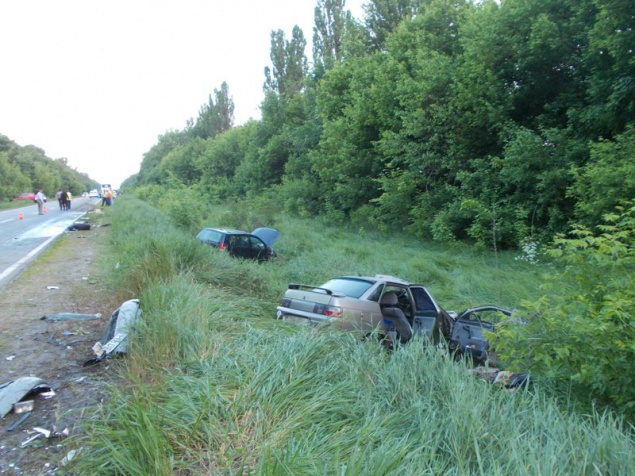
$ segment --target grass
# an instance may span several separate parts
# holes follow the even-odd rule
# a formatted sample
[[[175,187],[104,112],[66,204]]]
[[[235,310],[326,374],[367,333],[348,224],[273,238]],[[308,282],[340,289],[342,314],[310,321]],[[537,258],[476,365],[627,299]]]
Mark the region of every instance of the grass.
[[[0,210],[8,210],[20,208],[32,205],[34,204],[34,202],[29,200],[23,200],[21,201],[0,201]]]
[[[109,285],[121,298],[139,297],[144,314],[127,357],[117,365],[126,385],[115,386],[100,415],[91,422],[86,440],[79,442],[86,450],[70,470],[74,474],[389,475],[629,474],[635,462],[632,437],[621,421],[608,414],[581,415],[563,408],[543,392],[539,382],[533,391],[512,393],[472,377],[464,363],[455,361],[442,351],[416,340],[390,354],[372,341],[359,341],[344,333],[296,326],[273,319],[276,303],[290,281],[315,284],[340,274],[391,274],[425,284],[444,306],[456,309],[489,302],[512,307],[522,299],[537,297],[541,267],[517,261],[513,254],[501,254],[498,268],[490,257],[457,245],[450,248],[368,233],[363,236],[317,223],[276,216],[274,225],[283,233],[278,246],[279,260],[261,264],[237,260],[198,244],[191,234],[173,228],[158,211],[141,202],[122,198],[113,209],[109,253],[103,259],[120,264]]]

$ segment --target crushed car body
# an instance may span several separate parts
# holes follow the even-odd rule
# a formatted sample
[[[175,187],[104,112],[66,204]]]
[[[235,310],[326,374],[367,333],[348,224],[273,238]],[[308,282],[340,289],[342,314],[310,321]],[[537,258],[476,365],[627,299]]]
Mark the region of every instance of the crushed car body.
[[[390,326],[396,322],[403,325],[403,319],[393,317],[399,315],[399,309],[408,323],[411,334],[421,333],[434,342],[438,342],[443,338],[450,340],[453,321],[450,315],[438,305],[424,285],[410,283],[394,276],[376,275],[372,277],[343,276],[334,278],[319,286],[290,284],[281,300],[276,312],[276,318],[302,323],[319,324],[328,324],[334,327],[367,336],[375,332],[385,336],[394,331]],[[390,313],[382,312],[388,308]],[[400,335],[402,342],[404,336]]]
[[[489,344],[486,337],[486,331],[493,331],[495,323],[511,315],[512,311],[496,306],[483,306],[471,308],[457,314],[445,311],[436,301],[424,285],[409,282],[393,276],[377,275],[371,277],[339,276],[318,286],[290,284],[281,299],[276,311],[276,319],[314,325],[327,324],[335,328],[355,332],[362,336],[368,336],[375,333],[392,341],[404,343],[415,335],[421,335],[436,344],[442,341],[449,343],[450,349],[456,353],[469,355],[475,362],[485,362],[489,356]]]

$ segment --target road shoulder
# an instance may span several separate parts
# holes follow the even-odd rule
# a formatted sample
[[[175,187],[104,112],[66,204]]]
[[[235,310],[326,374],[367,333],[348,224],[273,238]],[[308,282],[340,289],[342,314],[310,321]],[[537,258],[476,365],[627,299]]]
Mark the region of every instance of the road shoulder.
[[[93,215],[91,230],[66,232],[41,256],[16,278],[0,290],[0,384],[28,376],[40,377],[53,388],[55,395],[48,399],[38,395],[27,398],[34,401],[34,407],[28,418],[11,432],[6,431],[22,416],[10,413],[0,420],[0,473],[15,474],[53,474],[63,458],[72,447],[72,436],[80,433],[82,422],[94,415],[99,404],[107,397],[110,374],[106,363],[91,367],[83,367],[83,363],[93,356],[91,348],[104,332],[108,319],[117,306],[102,285],[102,277],[98,257],[108,230],[98,212]],[[101,318],[94,320],[72,320],[53,322],[40,318],[57,313],[101,314]],[[69,437],[51,438],[39,437],[25,445],[21,444],[31,438],[35,427],[55,432],[68,432]]]

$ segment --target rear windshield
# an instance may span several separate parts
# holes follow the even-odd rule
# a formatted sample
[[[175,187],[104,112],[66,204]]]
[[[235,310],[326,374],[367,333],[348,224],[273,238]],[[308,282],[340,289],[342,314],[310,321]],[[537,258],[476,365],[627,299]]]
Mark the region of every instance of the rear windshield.
[[[222,233],[215,230],[208,229],[204,229],[198,234],[197,238],[202,241],[212,243],[219,243],[222,237]]]
[[[321,285],[320,287],[328,289],[334,292],[341,293],[349,297],[358,298],[362,296],[374,283],[373,281],[353,278],[335,278]]]

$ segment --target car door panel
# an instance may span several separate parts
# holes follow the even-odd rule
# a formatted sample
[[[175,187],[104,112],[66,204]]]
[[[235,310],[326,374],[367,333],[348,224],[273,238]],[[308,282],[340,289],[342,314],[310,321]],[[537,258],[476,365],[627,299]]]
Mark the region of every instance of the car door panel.
[[[414,299],[413,330],[416,333],[423,333],[427,338],[431,338],[433,329],[439,314],[438,307],[426,289],[422,286],[411,286],[410,291]]]

